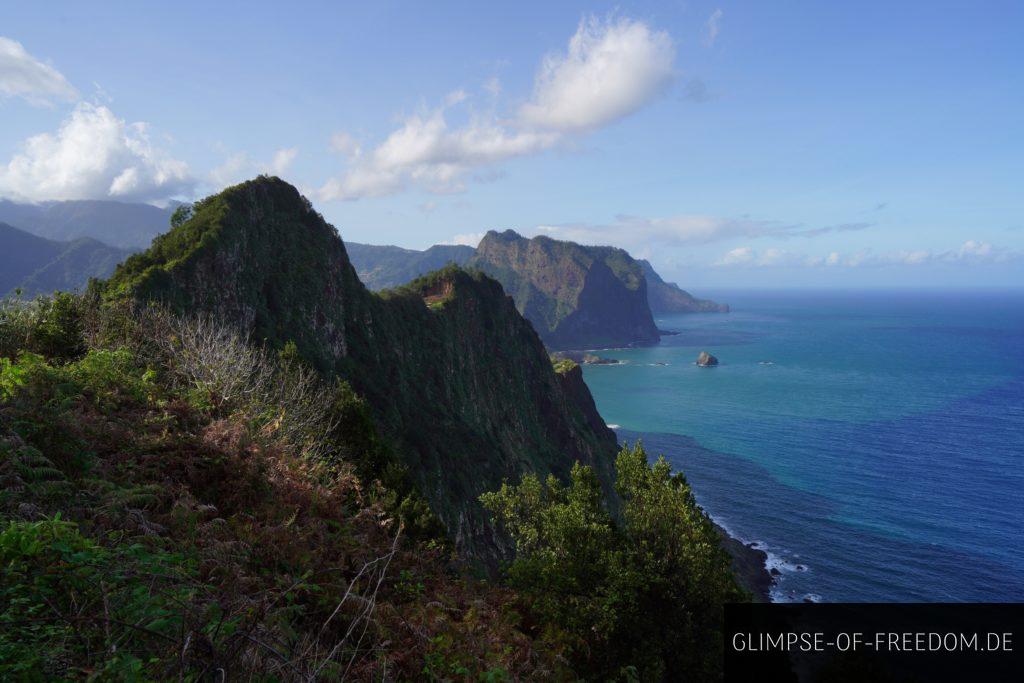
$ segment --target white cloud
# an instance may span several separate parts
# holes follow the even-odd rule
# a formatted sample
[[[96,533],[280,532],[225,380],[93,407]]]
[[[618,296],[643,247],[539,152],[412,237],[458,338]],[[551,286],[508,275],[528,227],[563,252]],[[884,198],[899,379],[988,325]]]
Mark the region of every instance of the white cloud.
[[[721,27],[720,23],[724,12],[718,7],[709,17],[704,26],[704,37],[703,42],[705,46],[710,47],[714,44],[720,32]]]
[[[231,155],[222,163],[211,170],[208,174],[208,179],[211,185],[218,190],[228,186],[236,184],[248,177],[249,171],[254,165],[248,155],[240,152]]]
[[[623,18],[605,21],[591,18],[583,21],[570,41],[566,54],[551,55],[546,58],[537,77],[532,99],[521,107],[519,114],[524,123],[532,126],[567,131],[583,131],[601,127],[630,114],[644,106],[665,89],[672,80],[675,49],[668,33],[661,31],[653,31],[643,22]]]
[[[434,193],[449,193],[463,190],[465,178],[471,171],[519,156],[530,154],[553,146],[559,139],[554,133],[510,129],[493,121],[479,120],[458,128],[450,128],[446,119],[446,108],[441,108],[430,114],[413,116],[371,152],[361,155],[345,174],[326,183],[319,192],[322,199],[349,200],[393,194],[413,184]]]
[[[80,102],[54,133],[44,133],[30,137],[23,143],[21,151],[5,166],[0,166],[0,196],[25,201],[114,198],[129,201],[157,201],[190,192],[193,183],[187,165],[170,157],[151,144],[146,123],[128,123],[118,118],[105,106]]]
[[[462,192],[468,179],[487,180],[500,174],[494,166],[513,158],[540,153],[561,143],[570,135],[582,133],[610,123],[639,109],[657,95],[671,79],[674,49],[667,33],[653,31],[643,22],[624,19],[601,21],[591,18],[581,23],[565,54],[546,58],[538,74],[532,98],[511,118],[500,118],[493,110],[482,114],[470,111],[463,123],[453,125],[448,121],[454,107],[467,107],[472,98],[462,89],[449,94],[439,108],[409,116],[380,143],[367,151],[345,131],[333,135],[331,147],[349,157],[346,172],[325,182],[318,193],[322,200],[350,200],[388,195],[413,187],[435,193]],[[483,86],[495,98],[500,92],[500,84],[494,78]]]
[[[673,246],[687,244],[705,244],[733,239],[771,237],[782,239],[794,237],[813,237],[829,233],[862,230],[871,226],[867,223],[852,223],[812,228],[807,228],[801,225],[746,218],[726,218],[695,214],[655,218],[631,216],[617,216],[614,222],[607,224],[572,224],[537,226],[534,230],[564,239],[589,244],[615,244],[633,248],[649,246]]]
[[[0,95],[8,97],[20,97],[31,104],[39,106],[52,106],[54,101],[75,101],[79,96],[77,91],[60,72],[30,55],[19,42],[5,37],[0,37]]]
[[[722,266],[745,265],[751,263],[755,257],[754,250],[750,247],[738,247],[729,251],[720,259],[714,263],[715,266]]]
[[[493,97],[498,97],[502,91],[502,86],[500,80],[495,75],[483,82],[482,88]]]
[[[469,96],[464,90],[460,89],[449,93],[444,100],[445,107],[452,107],[467,100]]]
[[[296,147],[278,149],[269,163],[261,163],[251,158],[247,153],[241,152],[232,154],[226,158],[224,162],[214,168],[208,173],[207,180],[214,190],[219,190],[225,187],[242,182],[258,174],[265,174],[281,176],[288,172],[298,153]]]
[[[288,172],[297,155],[297,149],[293,147],[291,148],[283,148],[276,151],[272,161],[267,169],[270,174],[279,176],[284,175]]]
[[[808,267],[821,265],[826,261],[822,257],[807,256],[776,248],[769,248],[759,252],[750,247],[739,247],[729,251],[718,260],[711,264],[716,267],[780,267],[784,266],[793,267]]]
[[[330,144],[331,148],[335,151],[350,157],[356,157],[360,155],[361,151],[361,147],[353,137],[348,132],[337,132],[332,136]]]
[[[710,265],[716,267],[838,267],[852,268],[871,267],[904,266],[912,267],[946,265],[980,266],[1009,263],[1024,259],[1024,253],[1010,249],[995,247],[991,243],[969,240],[956,249],[941,251],[922,249],[877,253],[870,249],[863,249],[845,256],[835,251],[823,256],[801,254],[775,248],[758,251],[748,246],[731,249]]]
[[[448,245],[459,245],[477,247],[486,234],[487,233],[482,232],[477,233],[456,234],[451,239],[441,243]]]

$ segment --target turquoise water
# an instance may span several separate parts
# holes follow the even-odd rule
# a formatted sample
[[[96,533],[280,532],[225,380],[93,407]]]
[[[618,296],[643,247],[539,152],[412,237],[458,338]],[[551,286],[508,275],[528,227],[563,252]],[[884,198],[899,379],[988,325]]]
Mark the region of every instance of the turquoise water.
[[[774,600],[879,601],[1024,601],[1024,292],[714,292],[733,307],[733,313],[660,317],[659,328],[681,332],[655,347],[604,351],[602,355],[626,361],[620,366],[585,366],[585,376],[603,417],[619,431],[620,440],[643,439],[650,455],[664,454],[692,483],[700,503],[736,536],[765,548],[780,573]],[[699,368],[692,363],[702,349],[721,359],[718,368]]]

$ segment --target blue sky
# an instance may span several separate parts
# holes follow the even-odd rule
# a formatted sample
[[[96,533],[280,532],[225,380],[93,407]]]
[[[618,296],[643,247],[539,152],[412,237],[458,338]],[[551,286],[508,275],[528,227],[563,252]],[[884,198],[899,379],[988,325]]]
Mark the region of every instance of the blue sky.
[[[866,2],[464,3],[123,3],[8,3],[0,32],[0,196],[27,201],[95,197],[155,202],[200,196],[261,172],[275,172],[301,188],[347,240],[418,247],[446,241],[470,242],[490,228],[623,246],[690,288],[734,286],[1024,285],[1024,6],[1019,3]]]

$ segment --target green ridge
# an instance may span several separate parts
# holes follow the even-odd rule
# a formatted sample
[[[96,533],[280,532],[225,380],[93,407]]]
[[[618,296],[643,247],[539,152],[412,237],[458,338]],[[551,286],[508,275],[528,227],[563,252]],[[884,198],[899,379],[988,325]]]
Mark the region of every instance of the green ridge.
[[[292,186],[276,178],[260,177],[197,203],[190,219],[155,240],[151,249],[128,259],[105,285],[105,299],[160,300],[180,312],[205,311],[232,322],[256,339],[278,349],[293,341],[300,355],[326,374],[345,378],[368,401],[396,453],[462,550],[489,561],[508,555],[509,545],[493,531],[477,500],[480,494],[529,471],[566,477],[576,461],[593,466],[611,501],[615,436],[602,422],[579,372],[555,373],[541,340],[494,279],[450,267],[378,296],[361,285],[339,236]]]

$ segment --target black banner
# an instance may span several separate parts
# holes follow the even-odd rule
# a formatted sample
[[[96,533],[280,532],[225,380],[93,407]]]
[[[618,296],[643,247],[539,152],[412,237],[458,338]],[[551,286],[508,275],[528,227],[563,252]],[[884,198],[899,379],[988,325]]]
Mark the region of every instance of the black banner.
[[[1024,681],[1024,604],[803,604],[747,604],[727,605],[725,615],[724,669],[726,681],[856,682],[951,681]]]

